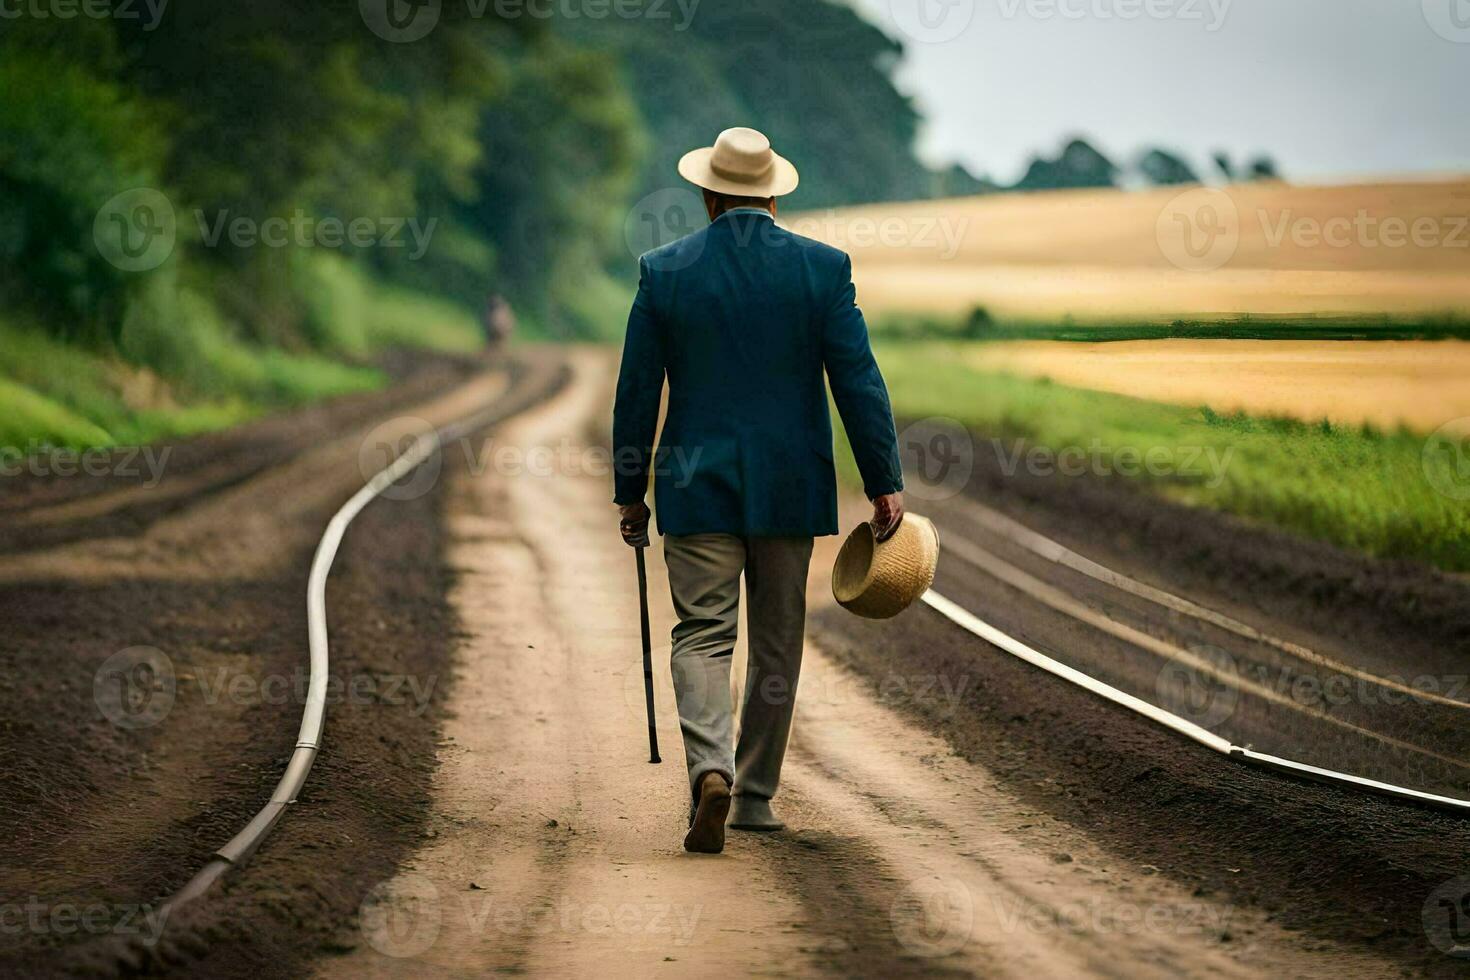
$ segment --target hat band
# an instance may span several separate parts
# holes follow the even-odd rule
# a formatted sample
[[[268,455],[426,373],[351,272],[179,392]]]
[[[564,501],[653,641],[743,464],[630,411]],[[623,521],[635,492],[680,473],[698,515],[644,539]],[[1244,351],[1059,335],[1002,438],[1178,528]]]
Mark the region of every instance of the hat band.
[[[711,170],[718,176],[735,182],[752,184],[760,181],[772,172],[775,167],[774,155],[765,168],[754,174],[742,171],[733,170],[720,164],[713,156],[710,161]]]

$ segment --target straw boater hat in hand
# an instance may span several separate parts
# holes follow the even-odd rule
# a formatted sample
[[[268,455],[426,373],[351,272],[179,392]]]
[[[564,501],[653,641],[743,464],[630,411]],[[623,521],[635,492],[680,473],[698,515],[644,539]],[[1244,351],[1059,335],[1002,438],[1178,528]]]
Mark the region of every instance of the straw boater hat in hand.
[[[887,541],[878,542],[871,523],[863,522],[848,536],[839,553],[832,572],[833,597],[845,608],[864,618],[885,619],[897,615],[929,589],[934,579],[939,551],[938,531],[928,519],[908,512],[897,530]]]
[[[757,198],[777,197],[789,194],[799,185],[799,175],[795,166],[772,150],[770,140],[763,134],[750,128],[732,128],[721,133],[714,146],[693,150],[683,157],[677,167],[680,175],[695,185],[718,193]]]

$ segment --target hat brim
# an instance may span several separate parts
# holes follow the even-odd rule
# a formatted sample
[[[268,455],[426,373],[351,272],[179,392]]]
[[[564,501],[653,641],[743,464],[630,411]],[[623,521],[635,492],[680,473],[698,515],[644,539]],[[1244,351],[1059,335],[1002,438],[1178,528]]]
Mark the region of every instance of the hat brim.
[[[690,151],[679,161],[678,170],[681,177],[697,186],[719,193],[760,198],[785,196],[796,190],[800,181],[799,173],[793,164],[778,154],[773,154],[775,159],[772,168],[757,181],[747,182],[725,178],[712,169],[713,146]]]

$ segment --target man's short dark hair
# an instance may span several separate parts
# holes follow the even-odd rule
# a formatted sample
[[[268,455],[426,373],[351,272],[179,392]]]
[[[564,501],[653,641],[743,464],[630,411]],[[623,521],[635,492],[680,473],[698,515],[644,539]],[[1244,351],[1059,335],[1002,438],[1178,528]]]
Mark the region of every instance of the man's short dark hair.
[[[755,197],[727,194],[706,189],[702,189],[706,198],[713,206],[714,211],[717,215],[736,208],[751,207],[769,210],[774,197]]]

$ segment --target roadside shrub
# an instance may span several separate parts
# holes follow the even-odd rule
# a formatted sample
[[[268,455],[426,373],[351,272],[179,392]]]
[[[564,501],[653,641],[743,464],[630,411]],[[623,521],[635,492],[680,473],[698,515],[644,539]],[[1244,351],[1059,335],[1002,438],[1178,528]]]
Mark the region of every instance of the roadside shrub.
[[[322,249],[291,249],[290,266],[292,287],[302,309],[301,328],[309,345],[318,351],[364,357],[371,351],[367,317],[368,287],[364,274],[352,261]]]
[[[965,318],[961,333],[966,339],[977,340],[984,339],[993,332],[995,325],[994,320],[986,307],[976,305]]]
[[[146,276],[125,272],[106,261],[93,240],[93,226],[99,209],[116,194],[137,187],[158,187],[167,145],[153,109],[142,100],[49,49],[23,50],[13,42],[0,46],[0,144],[0,283],[6,294],[48,314],[48,325],[60,335],[96,341],[117,323],[129,292]]]

